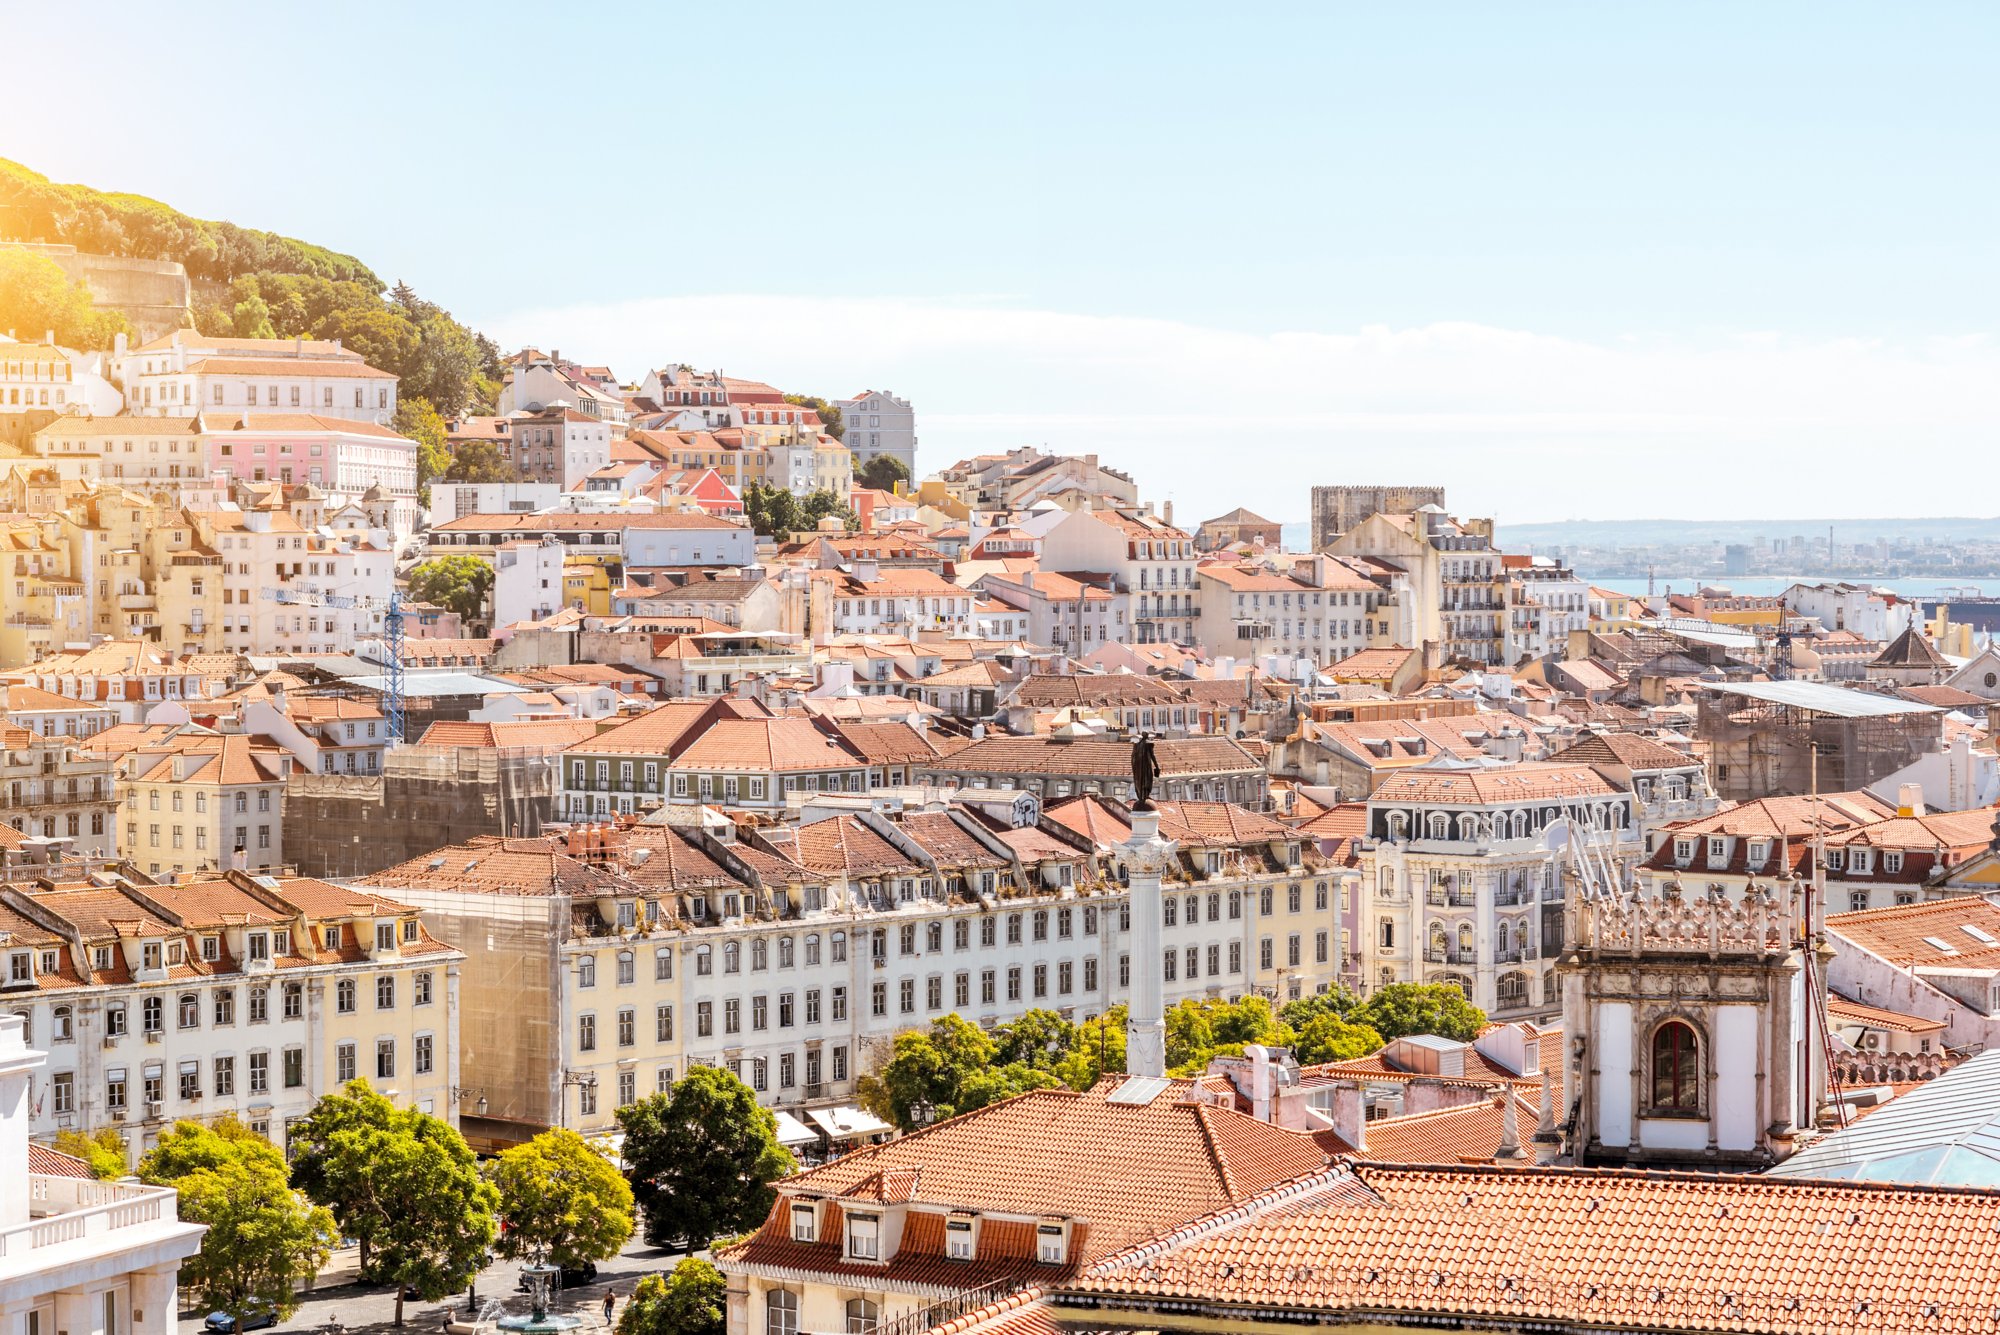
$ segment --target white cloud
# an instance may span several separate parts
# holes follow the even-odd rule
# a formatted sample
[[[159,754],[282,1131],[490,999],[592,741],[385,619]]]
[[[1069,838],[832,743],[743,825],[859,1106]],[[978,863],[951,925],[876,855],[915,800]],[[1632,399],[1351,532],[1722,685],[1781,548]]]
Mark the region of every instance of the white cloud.
[[[1405,481],[1448,486],[1454,509],[1518,522],[1562,518],[1920,515],[1991,508],[1989,494],[1962,485],[1991,473],[1992,443],[2000,418],[2000,346],[1987,336],[1923,339],[1810,339],[1757,331],[1698,341],[1636,334],[1598,343],[1460,322],[1399,329],[1252,333],[1159,320],[1081,315],[982,303],[722,295],[639,300],[501,315],[481,323],[506,346],[556,347],[635,379],[647,365],[679,359],[828,396],[886,387],[916,402],[924,465],[1026,443],[1095,454],[1138,475],[1145,495],[1173,498],[1183,519],[1243,503],[1279,519],[1303,517],[1313,482]]]

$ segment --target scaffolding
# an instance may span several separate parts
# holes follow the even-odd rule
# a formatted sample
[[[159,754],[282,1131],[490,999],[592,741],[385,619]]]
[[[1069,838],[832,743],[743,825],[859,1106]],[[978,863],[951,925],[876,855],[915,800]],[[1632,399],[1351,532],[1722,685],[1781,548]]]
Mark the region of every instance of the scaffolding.
[[[1828,791],[1853,791],[1870,786],[1942,747],[1942,711],[1934,707],[1819,683],[1782,681],[1713,685],[1698,703],[1696,733],[1709,765],[1711,783],[1719,797],[1738,801],[1808,792],[1814,781],[1814,757],[1817,753],[1819,786]]]

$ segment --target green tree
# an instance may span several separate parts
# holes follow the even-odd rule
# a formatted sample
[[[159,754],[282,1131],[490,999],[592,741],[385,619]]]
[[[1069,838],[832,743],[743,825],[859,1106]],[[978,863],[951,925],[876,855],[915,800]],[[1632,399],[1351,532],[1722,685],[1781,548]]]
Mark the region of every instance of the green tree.
[[[483,618],[487,596],[493,584],[493,569],[487,563],[469,555],[454,554],[430,559],[411,569],[408,581],[409,596],[417,601],[433,603],[456,612],[468,623]]]
[[[1038,1089],[1061,1087],[1065,1082],[1051,1070],[1036,1068],[1023,1063],[1011,1063],[1003,1066],[970,1072],[960,1084],[955,1113],[969,1112]]]
[[[508,1226],[500,1242],[500,1254],[512,1258],[542,1259],[567,1269],[615,1256],[633,1233],[633,1192],[623,1176],[604,1154],[572,1130],[552,1129],[500,1155],[491,1175],[499,1196],[498,1210]]]
[[[1471,1004],[1457,987],[1450,984],[1397,983],[1383,986],[1352,1012],[1349,1020],[1372,1028],[1385,1040],[1416,1034],[1427,1034],[1469,1043],[1485,1028],[1488,1019],[1483,1011]]]
[[[1079,1091],[1089,1090],[1105,1073],[1124,1073],[1126,1064],[1126,1038],[1127,1008],[1120,1003],[1104,1015],[1087,1020],[1077,1027],[1076,1041],[1070,1051],[1055,1064],[1053,1072],[1064,1084]]]
[[[240,1324],[252,1305],[271,1306],[283,1320],[298,1308],[297,1285],[314,1277],[329,1257],[335,1223],[330,1211],[310,1204],[290,1184],[283,1152],[229,1115],[212,1128],[190,1120],[178,1123],[141,1162],[139,1175],[148,1182],[177,1188],[181,1218],[208,1226],[198,1254],[182,1264],[179,1283],[199,1294],[205,1305],[231,1313]]]
[[[617,1322],[616,1335],[722,1335],[726,1325],[727,1281],[717,1268],[707,1261],[693,1256],[683,1258],[667,1275],[651,1274],[642,1279]]]
[[[90,1168],[95,1178],[114,1179],[125,1176],[128,1171],[127,1147],[123,1137],[114,1127],[104,1127],[91,1134],[71,1129],[59,1130],[53,1144],[53,1149],[84,1161]]]
[[[745,489],[744,496],[746,517],[754,531],[761,536],[768,536],[785,542],[793,532],[804,526],[797,499],[788,489],[750,483]]]
[[[432,481],[448,472],[454,461],[447,445],[447,428],[445,420],[429,400],[419,397],[404,396],[399,399],[394,419],[394,430],[417,443],[418,486],[424,503],[428,504],[429,485]]]
[[[1296,1036],[1273,1012],[1267,999],[1251,995],[1236,1002],[1186,1000],[1169,1009],[1165,1017],[1168,1070],[1181,1077],[1202,1074],[1211,1058],[1224,1055],[1240,1055],[1246,1045],[1256,1043],[1284,1047],[1292,1047]]]
[[[521,481],[521,475],[517,467],[506,459],[493,441],[471,441],[461,446],[452,457],[445,475],[446,481],[473,483],[506,483]]]
[[[1356,1060],[1378,1050],[1383,1044],[1382,1036],[1368,1025],[1348,1021],[1329,1010],[1314,1016],[1298,1031],[1294,1051],[1300,1064],[1311,1065],[1325,1062]]]
[[[1295,1031],[1301,1031],[1313,1018],[1329,1013],[1345,1018],[1359,1005],[1359,999],[1343,985],[1336,984],[1327,991],[1305,996],[1287,1003],[1279,1012],[1281,1020]]]
[[[997,1035],[998,1059],[1003,1064],[1020,1063],[1038,1069],[1051,1069],[1076,1046],[1078,1032],[1076,1025],[1055,1012],[1044,1008],[1034,1008],[999,1030]]]
[[[818,396],[788,394],[783,397],[786,403],[813,408],[818,414],[824,432],[836,440],[844,439],[844,415],[839,407]]]
[[[616,1117],[626,1134],[623,1151],[636,1202],[643,1209],[646,1241],[658,1247],[680,1242],[691,1251],[707,1245],[716,1236],[747,1231],[763,1222],[776,1196],[771,1184],[796,1168],[791,1154],[777,1143],[775,1118],[740,1080],[718,1066],[694,1066],[670,1090],[617,1109]]]
[[[909,470],[900,460],[892,456],[884,454],[873,457],[856,472],[856,481],[863,486],[893,493],[899,483],[904,483],[910,480]]]
[[[111,347],[118,332],[130,333],[130,325],[120,312],[95,310],[87,287],[71,282],[54,260],[27,250],[0,248],[0,331],[11,330],[21,341],[36,342],[52,331],[57,345],[91,352]]]
[[[257,339],[270,339],[278,337],[272,321],[269,306],[260,295],[252,295],[234,304],[232,312],[232,333],[236,338]]]
[[[858,522],[845,499],[828,490],[820,490],[810,493],[799,505],[799,522],[791,527],[811,529],[816,528],[822,519],[836,517],[843,519],[850,532],[858,527]]]

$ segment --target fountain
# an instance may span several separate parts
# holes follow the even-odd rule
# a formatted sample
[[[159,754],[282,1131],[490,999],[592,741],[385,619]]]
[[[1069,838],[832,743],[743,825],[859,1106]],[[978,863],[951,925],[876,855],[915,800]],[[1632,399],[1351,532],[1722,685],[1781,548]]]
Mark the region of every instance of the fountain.
[[[523,1267],[523,1279],[527,1282],[532,1310],[527,1316],[511,1315],[500,1318],[495,1324],[502,1331],[519,1332],[523,1335],[553,1335],[574,1330],[583,1324],[582,1319],[572,1315],[552,1314],[548,1310],[550,1296],[560,1284],[560,1269],[543,1261]]]

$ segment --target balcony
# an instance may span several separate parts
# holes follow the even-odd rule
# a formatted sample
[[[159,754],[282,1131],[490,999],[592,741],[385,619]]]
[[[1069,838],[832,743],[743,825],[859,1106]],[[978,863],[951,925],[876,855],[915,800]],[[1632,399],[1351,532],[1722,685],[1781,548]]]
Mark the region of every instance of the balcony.
[[[27,1184],[31,1218],[25,1223],[0,1229],[0,1265],[9,1270],[35,1265],[35,1254],[84,1243],[75,1251],[89,1253],[119,1245],[118,1233],[177,1225],[174,1189],[64,1176],[29,1174]],[[52,1253],[48,1263],[57,1264],[64,1258]]]
[[[1476,907],[1477,902],[1476,893],[1468,890],[1449,890],[1439,887],[1432,887],[1426,891],[1426,903],[1431,906],[1460,909]]]
[[[1472,951],[1463,951],[1453,947],[1427,947],[1424,952],[1425,962],[1436,964],[1469,965],[1477,963],[1476,953]]]

